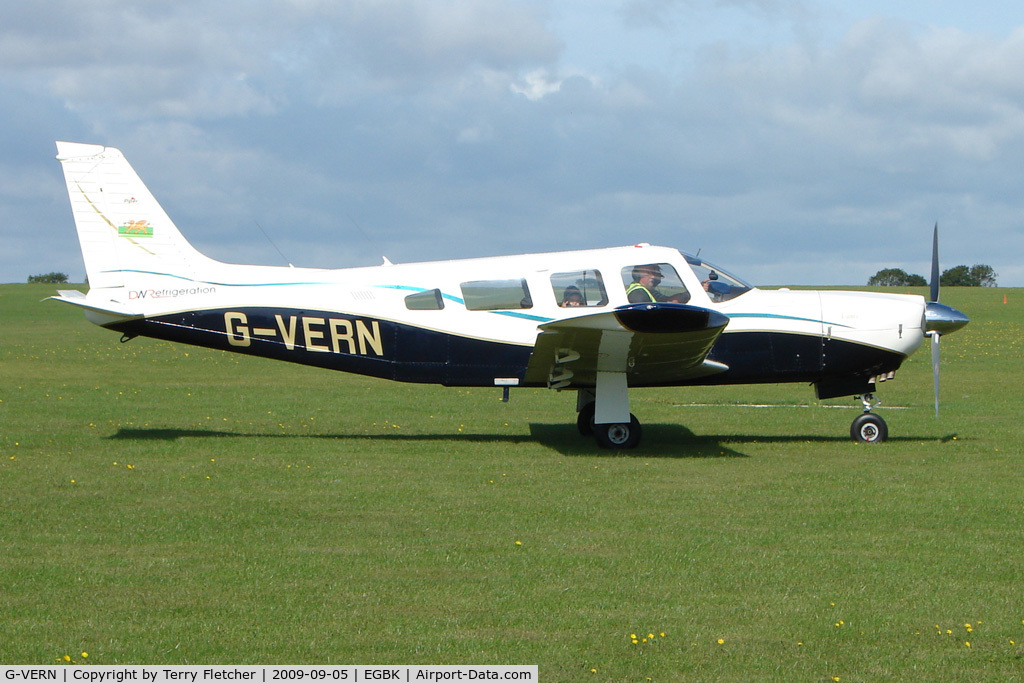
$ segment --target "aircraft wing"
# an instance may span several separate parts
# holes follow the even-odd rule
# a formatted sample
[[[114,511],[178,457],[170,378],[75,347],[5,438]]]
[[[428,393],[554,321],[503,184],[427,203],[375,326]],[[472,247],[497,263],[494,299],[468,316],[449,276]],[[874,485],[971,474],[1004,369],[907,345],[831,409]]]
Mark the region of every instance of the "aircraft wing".
[[[595,386],[597,372],[621,372],[626,374],[629,385],[639,386],[675,383],[725,371],[728,366],[705,359],[715,341],[729,322],[728,317],[710,309],[671,303],[645,303],[619,307],[612,311],[579,316],[542,324],[526,375],[527,384],[544,384],[556,388]]]

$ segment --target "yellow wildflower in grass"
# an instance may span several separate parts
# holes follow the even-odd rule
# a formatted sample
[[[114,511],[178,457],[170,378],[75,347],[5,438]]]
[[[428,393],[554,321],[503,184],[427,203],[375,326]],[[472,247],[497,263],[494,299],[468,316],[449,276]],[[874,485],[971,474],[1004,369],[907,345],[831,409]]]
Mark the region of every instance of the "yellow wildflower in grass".
[[[522,546],[522,542],[520,540],[516,540],[518,541],[515,541],[515,545],[518,546]]]
[[[89,656],[87,652],[83,651],[80,656],[84,659],[89,657],[87,656]]]
[[[717,641],[718,644],[721,645],[725,642],[723,638],[719,638]]]

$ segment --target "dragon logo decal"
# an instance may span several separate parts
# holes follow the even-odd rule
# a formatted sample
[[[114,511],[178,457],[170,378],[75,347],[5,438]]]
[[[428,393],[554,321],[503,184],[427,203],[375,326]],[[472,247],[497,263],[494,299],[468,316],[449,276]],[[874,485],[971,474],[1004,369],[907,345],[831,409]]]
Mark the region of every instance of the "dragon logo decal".
[[[139,221],[131,220],[124,224],[117,227],[118,234],[125,237],[146,238],[153,237],[154,232],[153,227],[147,220],[141,220]]]

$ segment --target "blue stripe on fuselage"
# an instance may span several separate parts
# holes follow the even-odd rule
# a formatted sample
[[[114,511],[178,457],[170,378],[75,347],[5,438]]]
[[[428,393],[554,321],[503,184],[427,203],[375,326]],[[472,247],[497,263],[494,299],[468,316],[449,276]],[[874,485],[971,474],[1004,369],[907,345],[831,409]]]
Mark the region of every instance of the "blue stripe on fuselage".
[[[777,314],[759,313],[728,313],[728,318],[758,318],[780,320],[792,320],[802,322],[810,322],[826,326],[849,328],[850,326],[844,324],[828,322],[819,319]]]

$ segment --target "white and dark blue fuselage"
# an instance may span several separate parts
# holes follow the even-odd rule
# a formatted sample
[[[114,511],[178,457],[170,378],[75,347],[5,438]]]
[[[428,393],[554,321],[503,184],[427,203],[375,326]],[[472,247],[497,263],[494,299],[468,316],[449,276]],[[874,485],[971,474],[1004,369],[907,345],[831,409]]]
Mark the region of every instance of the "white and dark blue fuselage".
[[[707,354],[707,359],[728,366],[727,370],[682,382],[652,376],[638,368],[628,386],[797,382],[815,383],[824,388],[823,397],[861,393],[871,378],[893,372],[923,342],[924,297],[916,296],[817,291],[762,290],[753,288],[718,304],[697,278],[685,256],[674,249],[646,246],[338,270],[259,267],[261,282],[188,280],[147,272],[148,286],[117,293],[148,309],[142,319],[97,321],[130,336],[146,336],[406,382],[424,382],[455,386],[544,386],[548,381],[527,375],[541,325],[637,306],[676,308],[679,302],[631,304],[621,279],[621,270],[648,263],[671,264],[690,295],[685,305],[725,315],[729,322]],[[576,308],[561,307],[562,287],[551,274],[571,273],[604,283],[604,296]],[[465,284],[511,289],[516,308],[467,307]]]
[[[58,142],[90,284],[88,295],[63,291],[58,299],[85,309],[88,319],[130,337],[144,336],[400,381],[460,386],[543,387],[580,390],[577,408],[592,424],[629,426],[628,388],[655,386],[797,382],[814,383],[820,398],[870,393],[876,378],[890,376],[926,337],[926,302],[921,296],[825,291],[759,290],[700,260],[670,248],[644,244],[614,248],[332,270],[236,265],[212,261],[191,247],[116,149]]]

